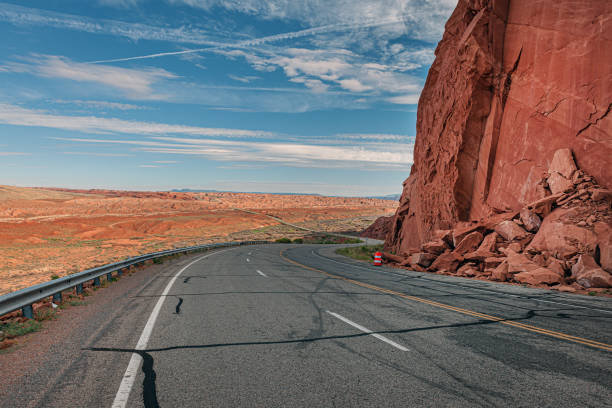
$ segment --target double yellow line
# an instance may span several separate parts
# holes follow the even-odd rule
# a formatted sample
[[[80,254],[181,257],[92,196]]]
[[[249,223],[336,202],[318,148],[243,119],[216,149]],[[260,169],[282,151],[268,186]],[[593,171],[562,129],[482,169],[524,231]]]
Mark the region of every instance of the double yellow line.
[[[529,331],[572,342],[581,344],[607,351],[612,351],[612,345],[607,344],[588,339],[546,329],[514,321],[507,320],[503,318],[473,311],[445,304],[387,289],[341,276],[332,274],[300,263],[289,258],[284,255],[284,251],[280,251],[280,258],[299,267],[319,273],[335,279],[341,280],[366,288],[421,303],[444,309],[449,310],[487,320]]]

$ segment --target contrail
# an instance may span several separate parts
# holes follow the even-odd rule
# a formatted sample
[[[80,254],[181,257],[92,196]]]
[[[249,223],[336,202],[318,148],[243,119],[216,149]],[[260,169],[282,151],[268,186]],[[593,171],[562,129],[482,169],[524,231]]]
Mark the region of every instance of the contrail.
[[[89,63],[94,64],[117,62],[164,57],[204,52],[210,52],[221,49],[230,48],[245,48],[272,42],[298,38],[338,31],[343,31],[358,28],[364,28],[388,25],[400,23],[404,23],[403,16],[383,20],[360,23],[347,24],[349,23],[321,26],[297,31],[278,34],[252,39],[240,41],[235,43],[219,43],[215,46],[205,48],[201,48],[178,51],[166,52],[129,57],[94,61]]]

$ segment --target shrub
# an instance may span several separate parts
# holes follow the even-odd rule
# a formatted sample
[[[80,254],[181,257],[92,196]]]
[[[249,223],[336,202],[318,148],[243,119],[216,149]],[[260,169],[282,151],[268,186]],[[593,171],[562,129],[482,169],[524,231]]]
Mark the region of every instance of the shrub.
[[[275,241],[278,243],[289,243],[293,242],[288,238],[284,237],[282,238],[280,238]]]
[[[297,238],[293,240],[293,243],[296,244],[303,244],[304,240],[301,238]]]

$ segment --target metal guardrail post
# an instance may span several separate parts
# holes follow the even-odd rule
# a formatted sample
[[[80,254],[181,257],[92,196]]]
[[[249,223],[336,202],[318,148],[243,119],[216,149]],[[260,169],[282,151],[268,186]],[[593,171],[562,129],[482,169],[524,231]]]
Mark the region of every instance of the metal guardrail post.
[[[27,305],[23,307],[22,308],[22,316],[28,319],[33,319],[34,317],[33,313],[33,309],[32,305]]]
[[[95,277],[93,280],[93,286],[100,286],[100,279],[99,277]]]
[[[123,272],[122,268],[121,270],[120,268],[117,272],[117,276],[120,277],[122,276]]]
[[[83,284],[79,284],[75,286],[76,290],[76,295],[78,295],[82,294],[83,290]]]
[[[54,294],[52,299],[53,303],[54,303],[58,304],[62,302],[62,292],[59,292]]]
[[[106,274],[106,278],[108,282],[111,282],[113,278],[112,277],[112,272],[110,272]]]

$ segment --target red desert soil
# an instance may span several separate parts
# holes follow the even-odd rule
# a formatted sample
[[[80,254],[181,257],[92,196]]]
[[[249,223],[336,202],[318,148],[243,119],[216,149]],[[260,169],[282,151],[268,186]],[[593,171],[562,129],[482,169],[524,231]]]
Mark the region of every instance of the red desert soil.
[[[49,280],[54,276],[62,276],[89,268],[145,253],[178,247],[233,240],[260,239],[273,239],[284,236],[295,237],[303,233],[265,217],[234,210],[245,209],[272,215],[312,229],[328,231],[361,231],[378,216],[393,214],[398,202],[375,199],[288,195],[237,193],[190,193],[47,189],[0,186],[0,295]]]

